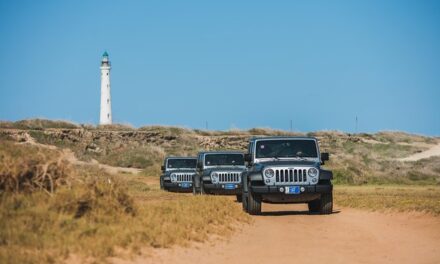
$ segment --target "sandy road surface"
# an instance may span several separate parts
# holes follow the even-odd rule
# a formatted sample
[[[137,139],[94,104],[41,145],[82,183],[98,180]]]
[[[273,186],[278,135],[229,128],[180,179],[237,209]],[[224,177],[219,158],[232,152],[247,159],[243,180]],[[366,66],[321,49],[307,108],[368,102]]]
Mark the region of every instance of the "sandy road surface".
[[[233,237],[225,241],[218,241],[189,248],[159,249],[152,252],[150,257],[140,257],[130,260],[114,260],[115,263],[170,263],[174,264],[195,263],[205,264],[236,263],[246,264],[275,263],[421,263],[440,263],[440,218],[417,214],[403,213],[386,214],[342,208],[336,208],[336,213],[327,216],[309,215],[303,205],[264,205],[263,209],[266,215],[254,217],[254,224],[245,227]],[[298,211],[287,211],[293,209]]]
[[[429,158],[433,156],[440,156],[440,144],[438,144],[425,151],[411,155],[411,156],[400,159],[398,160],[403,161],[416,161],[422,159]]]

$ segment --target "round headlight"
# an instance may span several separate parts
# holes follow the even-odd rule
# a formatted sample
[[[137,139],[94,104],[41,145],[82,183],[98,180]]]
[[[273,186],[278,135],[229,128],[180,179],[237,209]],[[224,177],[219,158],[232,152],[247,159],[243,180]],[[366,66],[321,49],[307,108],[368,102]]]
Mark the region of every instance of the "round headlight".
[[[310,168],[308,171],[308,175],[311,177],[316,177],[318,174],[318,169],[314,168]]]
[[[275,174],[273,169],[268,169],[264,171],[264,175],[268,178],[270,178],[274,176],[274,174]]]
[[[177,175],[174,173],[173,172],[170,176],[172,180],[176,180],[177,179]]]
[[[215,172],[211,173],[211,178],[213,183],[218,183],[219,179],[219,174]]]

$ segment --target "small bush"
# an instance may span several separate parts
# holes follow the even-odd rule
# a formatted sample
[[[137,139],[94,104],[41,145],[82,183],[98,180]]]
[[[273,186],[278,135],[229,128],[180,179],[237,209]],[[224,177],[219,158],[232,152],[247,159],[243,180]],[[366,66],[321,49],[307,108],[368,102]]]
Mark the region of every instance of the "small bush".
[[[2,141],[0,145],[0,192],[29,192],[37,189],[52,192],[59,186],[69,182],[68,176],[71,172],[71,168],[66,161],[61,158],[59,151],[43,150],[37,147],[21,145],[6,141]]]

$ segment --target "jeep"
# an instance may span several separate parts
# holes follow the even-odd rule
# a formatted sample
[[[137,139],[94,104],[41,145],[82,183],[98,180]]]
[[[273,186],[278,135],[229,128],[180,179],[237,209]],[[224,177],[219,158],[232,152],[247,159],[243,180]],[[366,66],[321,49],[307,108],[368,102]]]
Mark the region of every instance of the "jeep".
[[[170,191],[183,192],[191,192],[192,183],[192,179],[195,173],[197,159],[194,157],[166,157],[163,164],[161,168],[163,173],[160,177],[160,185],[161,189]]]
[[[193,194],[215,194],[236,195],[239,202],[241,201],[242,183],[241,176],[242,172],[246,169],[244,161],[244,153],[240,152],[224,151],[226,152],[199,152],[197,160],[197,168],[193,180]]]
[[[252,215],[256,215],[261,214],[261,206],[262,202],[271,203],[308,203],[309,212],[313,213],[328,214],[332,213],[333,206],[332,185],[331,181],[333,177],[332,172],[321,167],[325,161],[329,160],[329,153],[320,153],[317,139],[312,137],[266,137],[264,138],[254,138],[249,141],[248,152],[245,156],[247,166],[247,170],[243,174],[243,183],[242,204],[245,211]]]

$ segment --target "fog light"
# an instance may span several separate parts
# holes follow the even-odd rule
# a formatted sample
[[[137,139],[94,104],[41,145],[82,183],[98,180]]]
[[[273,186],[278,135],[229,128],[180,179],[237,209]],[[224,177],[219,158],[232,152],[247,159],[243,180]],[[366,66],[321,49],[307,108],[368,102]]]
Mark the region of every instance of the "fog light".
[[[304,186],[303,188],[302,186],[300,189],[301,192],[304,192],[305,190]]]
[[[284,188],[282,187],[280,187],[279,190],[280,192],[284,192]]]
[[[236,183],[235,188],[238,188],[238,185]]]

